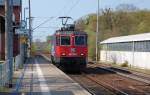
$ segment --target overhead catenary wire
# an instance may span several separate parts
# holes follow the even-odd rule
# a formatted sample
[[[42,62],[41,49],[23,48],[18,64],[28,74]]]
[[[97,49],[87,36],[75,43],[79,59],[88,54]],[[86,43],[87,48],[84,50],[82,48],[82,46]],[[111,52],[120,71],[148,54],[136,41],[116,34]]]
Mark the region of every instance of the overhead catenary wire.
[[[70,9],[66,14],[66,15],[70,14],[75,7],[79,4],[80,0],[77,0]]]
[[[40,24],[31,30],[33,31],[40,27],[41,26],[45,24],[53,19],[57,17],[58,16],[54,17],[51,17],[44,21]],[[66,14],[70,14],[71,11],[78,5],[80,0],[77,0]],[[62,9],[60,9],[62,10],[58,12],[59,15],[61,11],[62,12],[66,7],[68,3],[65,5],[64,5]],[[35,16],[34,18],[36,18]]]
[[[52,17],[44,21],[40,24],[34,28],[33,27],[33,31],[43,25],[48,22],[54,18],[56,17]]]
[[[43,17],[35,16],[32,18],[37,19],[49,19],[53,17],[56,18],[54,16],[50,17]]]
[[[52,28],[55,29],[60,28],[62,27],[57,27],[51,26],[47,26],[45,27],[38,27],[41,28]]]
[[[63,7],[63,9],[62,7],[60,11],[59,11],[56,16],[52,18],[51,16],[50,18],[48,17],[45,17],[46,18],[48,18],[47,20],[44,21],[40,24],[34,28],[32,29],[35,30],[41,26],[45,24],[55,18],[59,18],[58,17],[57,15],[58,15],[65,9],[68,4],[67,2]],[[45,18],[44,17],[35,17],[33,17],[35,18]]]
[[[68,1],[60,10],[61,11],[58,11],[57,15],[61,14],[62,12],[64,12],[64,11],[69,3]],[[66,13],[63,13],[64,14]]]

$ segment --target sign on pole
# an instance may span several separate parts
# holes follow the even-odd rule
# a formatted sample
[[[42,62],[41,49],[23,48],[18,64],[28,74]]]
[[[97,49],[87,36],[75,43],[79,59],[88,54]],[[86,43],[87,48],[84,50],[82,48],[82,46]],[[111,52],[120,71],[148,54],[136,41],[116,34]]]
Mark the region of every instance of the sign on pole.
[[[15,29],[15,34],[24,35],[28,35],[29,31],[29,29]]]
[[[21,36],[20,38],[20,42],[23,44],[27,43],[27,39],[29,39],[25,36]]]

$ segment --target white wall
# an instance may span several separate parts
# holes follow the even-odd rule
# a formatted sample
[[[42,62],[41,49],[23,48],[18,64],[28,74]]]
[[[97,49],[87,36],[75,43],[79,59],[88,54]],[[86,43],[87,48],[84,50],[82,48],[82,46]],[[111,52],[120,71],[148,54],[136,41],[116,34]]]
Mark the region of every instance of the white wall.
[[[150,69],[150,52],[135,52],[134,56],[134,60],[135,66],[140,67],[146,69]]]
[[[18,70],[20,67],[22,63],[23,65],[23,60],[20,54],[15,57],[15,61],[14,65],[16,66],[14,66],[15,68],[13,69]]]
[[[125,62],[126,60],[129,64],[129,65],[138,67],[146,69],[150,69],[150,53],[148,52],[136,52],[132,53],[134,52],[119,51],[108,51],[102,50],[100,56],[101,54],[101,61],[106,62],[106,61],[109,62],[116,62],[117,64],[121,64]]]

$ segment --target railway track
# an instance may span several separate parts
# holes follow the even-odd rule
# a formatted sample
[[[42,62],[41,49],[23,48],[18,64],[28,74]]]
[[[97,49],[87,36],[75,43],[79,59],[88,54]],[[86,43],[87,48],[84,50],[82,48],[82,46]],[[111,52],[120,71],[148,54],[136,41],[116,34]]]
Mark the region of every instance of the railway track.
[[[103,68],[92,66],[88,66],[88,67],[82,74],[78,75],[68,75],[80,84],[94,95],[150,95],[150,85],[146,83],[137,81],[130,78],[119,75],[115,72],[113,71],[107,70]]]
[[[90,64],[86,70],[80,74],[68,74],[68,75],[82,86],[86,89],[93,95],[150,95],[150,84],[141,80],[141,81],[135,79],[130,76],[133,76],[133,74],[135,78],[140,76],[141,78],[143,75],[133,73],[126,70],[122,70],[115,68],[111,67],[107,67],[93,64]],[[146,76],[142,77],[147,79],[150,78]]]
[[[150,84],[150,75],[148,74],[143,73],[131,70],[121,68],[117,67],[107,66],[109,65],[97,64],[93,64],[89,66],[99,67],[106,70],[114,72],[122,76],[130,78],[141,82],[146,82],[144,83]]]
[[[93,95],[117,95],[108,89],[104,87],[99,83],[97,81],[90,78],[85,75],[81,74],[83,75],[68,75],[77,82],[88,91]]]
[[[116,95],[128,95],[128,94],[116,88],[115,88],[112,86],[104,82],[101,82],[98,78],[97,80],[97,76],[93,75],[89,75],[91,76],[85,74],[85,77],[91,80],[99,85],[104,87],[104,88],[109,90],[109,91],[114,93]]]

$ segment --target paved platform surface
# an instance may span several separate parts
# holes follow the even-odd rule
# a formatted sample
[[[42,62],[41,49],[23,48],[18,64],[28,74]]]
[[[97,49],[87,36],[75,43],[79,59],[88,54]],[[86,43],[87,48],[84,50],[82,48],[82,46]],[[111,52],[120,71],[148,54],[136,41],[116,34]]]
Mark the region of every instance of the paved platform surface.
[[[22,81],[20,76],[20,83],[16,87],[16,91],[20,92],[21,94],[22,95],[92,95],[89,93],[84,89],[77,83],[70,78],[48,61],[42,57],[41,56],[37,56],[34,58],[30,59],[26,65],[26,67],[25,72],[21,75],[22,77]]]

